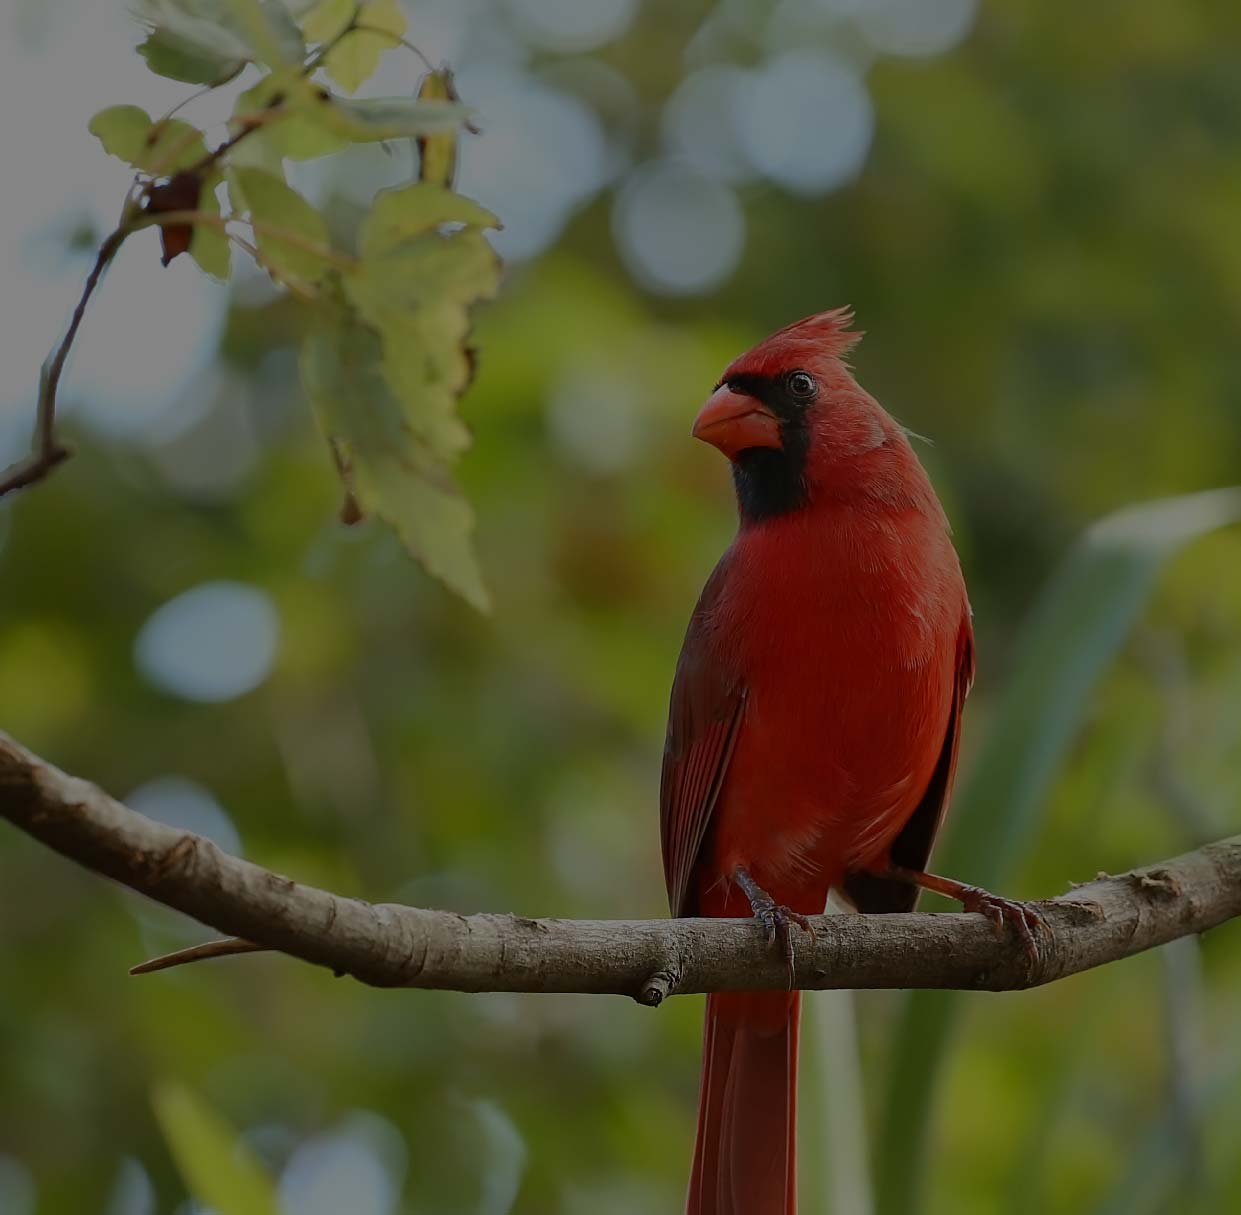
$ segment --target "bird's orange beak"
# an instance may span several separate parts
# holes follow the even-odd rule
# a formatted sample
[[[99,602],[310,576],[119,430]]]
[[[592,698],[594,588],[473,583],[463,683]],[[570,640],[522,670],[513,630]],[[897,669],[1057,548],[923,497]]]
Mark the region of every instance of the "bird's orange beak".
[[[756,398],[741,392],[735,392],[725,383],[715,391],[698,414],[692,430],[693,436],[714,446],[731,460],[748,448],[782,448],[778,421],[774,414]]]

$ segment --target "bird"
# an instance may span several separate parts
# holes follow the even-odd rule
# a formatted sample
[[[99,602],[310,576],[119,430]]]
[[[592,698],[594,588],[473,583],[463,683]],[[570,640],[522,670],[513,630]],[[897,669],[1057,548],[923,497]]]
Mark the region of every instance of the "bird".
[[[858,912],[912,911],[921,887],[939,891],[1015,930],[1028,948],[1040,923],[1035,909],[925,870],[948,804],[957,760],[962,710],[975,673],[971,606],[945,512],[902,427],[856,381],[847,358],[860,339],[850,309],[838,308],[804,318],[777,331],[728,367],[693,423],[693,433],[730,460],[738,513],[738,532],[705,584],[688,626],[671,690],[660,794],[661,856],[673,916],[756,917],[793,966],[795,931],[808,931],[831,891]],[[800,997],[790,974],[790,990],[715,993],[707,996],[697,1128],[686,1215],[794,1215],[797,1206],[794,1143]]]

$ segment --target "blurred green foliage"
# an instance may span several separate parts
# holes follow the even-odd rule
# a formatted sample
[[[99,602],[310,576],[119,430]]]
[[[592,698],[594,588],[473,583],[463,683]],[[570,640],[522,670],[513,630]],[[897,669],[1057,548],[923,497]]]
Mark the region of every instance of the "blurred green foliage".
[[[235,391],[169,443],[138,447],[77,434],[78,456],[47,483],[0,507],[0,724],[28,745],[121,796],[164,774],[192,778],[224,806],[252,860],[350,894],[456,908],[591,917],[663,914],[654,803],[667,691],[689,606],[732,530],[731,492],[717,455],[687,438],[691,415],[730,357],[780,323],[848,301],[870,335],[855,356],[860,381],[933,446],[920,448],[952,517],[975,604],[981,673],[966,715],[963,780],[999,707],[1028,607],[1075,537],[1097,517],[1133,502],[1234,483],[1241,467],[1241,243],[1235,218],[1241,201],[1241,10],[1225,0],[1089,4],[992,0],[960,47],[936,59],[878,59],[866,78],[876,109],[875,145],[858,180],[822,197],[744,185],[748,240],[738,271],[709,297],[666,299],[632,287],[613,250],[608,193],[582,209],[549,252],[515,268],[477,330],[481,370],[463,406],[476,442],[461,464],[496,613],[481,619],[426,579],[381,529],[341,529],[330,461],[299,400],[291,353],[301,333],[285,304],[235,296],[218,359]],[[153,1085],[181,1084],[234,1124],[283,1188],[345,1141],[368,1143],[397,1184],[401,1212],[597,1215],[677,1210],[690,1152],[698,1063],[700,1002],[685,998],[655,1014],[615,999],[370,991],[289,961],[257,956],[131,981],[127,965],[201,934],[8,832],[0,836],[0,1153],[34,1178],[40,1215],[143,1210],[109,1203],[139,1160],[167,1212],[187,1194],[149,1100]],[[1096,1211],[1225,1212],[1241,1201],[1234,1128],[1241,1123],[1241,936],[1227,928],[1202,941],[1197,971],[1148,955],[1026,994],[960,996],[960,1017],[928,1117],[929,1170],[917,1193],[928,1215]],[[1241,534],[1233,528],[1203,539],[1169,564],[1128,642],[1072,715],[1081,720],[1003,892],[1032,897],[1238,830],[1235,759],[1241,752]],[[281,624],[274,670],[255,691],[224,703],[194,703],[159,690],[134,666],[134,641],[151,612],[185,590],[215,579],[245,582],[270,594]],[[638,150],[656,146],[658,108],[685,72],[684,46],[711,6],[684,0],[644,7],[628,33],[593,56],[623,74],[639,98]],[[904,997],[893,992],[858,995],[867,1125],[879,1127]],[[239,409],[260,455],[224,492],[187,481]],[[759,4],[737,6],[734,56],[755,58]],[[628,441],[611,460],[600,400],[624,402]],[[531,68],[550,77],[568,60],[543,54]]]

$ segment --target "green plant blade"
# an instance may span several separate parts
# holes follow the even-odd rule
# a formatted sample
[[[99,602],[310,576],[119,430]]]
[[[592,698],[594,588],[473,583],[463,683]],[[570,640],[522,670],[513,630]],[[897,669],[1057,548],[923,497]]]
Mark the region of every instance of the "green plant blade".
[[[954,799],[950,834],[936,858],[936,869],[977,885],[1003,886],[1034,831],[1048,791],[1081,724],[1093,688],[1126,637],[1165,561],[1191,540],[1241,518],[1241,489],[1232,487],[1122,509],[1090,528],[1042,593],[1023,631],[1009,678],[980,753]],[[894,1039],[884,1113],[876,1156],[879,1215],[912,1215],[920,1209],[935,1090],[961,1005],[961,993],[920,991],[910,997]]]
[[[798,1157],[801,1162],[799,1185],[800,1210],[806,1215],[873,1215],[874,1207],[867,1146],[866,1104],[857,1028],[856,996],[852,991],[816,991],[803,993],[802,1050],[806,1061],[802,1068],[798,1118]]]
[[[220,1215],[282,1215],[273,1184],[257,1159],[231,1126],[191,1091],[176,1083],[164,1083],[154,1091],[152,1098],[157,1119],[181,1175],[194,1198]]]

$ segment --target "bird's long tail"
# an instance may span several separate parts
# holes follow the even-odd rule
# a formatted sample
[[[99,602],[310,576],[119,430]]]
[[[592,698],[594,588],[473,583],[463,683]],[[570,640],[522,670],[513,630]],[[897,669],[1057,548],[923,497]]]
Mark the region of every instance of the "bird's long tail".
[[[796,1215],[794,1145],[800,992],[731,993],[711,994],[707,999],[697,1137],[686,1215]]]

